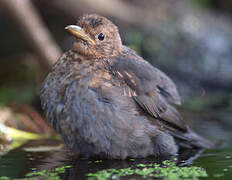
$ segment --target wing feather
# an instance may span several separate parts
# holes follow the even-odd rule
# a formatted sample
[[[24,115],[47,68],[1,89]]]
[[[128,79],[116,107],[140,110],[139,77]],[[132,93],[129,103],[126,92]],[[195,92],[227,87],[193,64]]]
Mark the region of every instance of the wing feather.
[[[117,76],[125,82],[135,93],[132,97],[139,106],[145,111],[149,114],[157,119],[162,120],[168,122],[172,126],[185,131],[186,130],[186,126],[177,110],[173,105],[180,105],[180,97],[174,83],[166,74],[154,67],[144,60],[136,56],[132,56],[129,58],[126,56],[119,59],[112,59],[110,63],[111,63],[111,71]]]

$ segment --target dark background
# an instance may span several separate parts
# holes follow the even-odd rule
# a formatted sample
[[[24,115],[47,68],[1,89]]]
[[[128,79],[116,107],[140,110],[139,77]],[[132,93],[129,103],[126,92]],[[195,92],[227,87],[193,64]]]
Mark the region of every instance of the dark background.
[[[177,85],[183,100],[183,108],[196,112],[204,112],[207,110],[215,114],[215,120],[222,115],[216,112],[215,108],[222,109],[226,116],[230,116],[232,103],[232,20],[231,16],[232,10],[232,2],[224,0],[168,0],[164,1],[154,0],[148,0],[144,1],[136,0],[101,0],[97,1],[91,0],[35,0],[31,1],[19,0],[1,0],[0,5],[0,100],[1,108],[9,108],[12,113],[12,118],[4,119],[9,125],[22,129],[26,128],[16,123],[8,122],[15,118],[14,113],[21,113],[31,119],[43,118],[38,95],[40,84],[48,72],[50,67],[63,52],[71,48],[73,39],[64,29],[65,26],[76,22],[78,17],[84,13],[96,13],[105,16],[114,22],[119,28],[123,43],[133,48],[143,57],[148,61],[166,73],[174,80]],[[32,115],[28,116],[32,111],[37,114],[37,118]],[[27,128],[30,131],[35,131],[35,129]],[[25,117],[20,119],[26,121]],[[25,126],[29,126],[24,121]]]

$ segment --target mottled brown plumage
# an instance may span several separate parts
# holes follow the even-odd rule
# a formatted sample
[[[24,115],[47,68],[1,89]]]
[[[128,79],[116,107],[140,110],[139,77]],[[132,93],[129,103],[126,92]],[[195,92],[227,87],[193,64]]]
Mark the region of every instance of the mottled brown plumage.
[[[205,148],[210,147],[210,143],[194,133],[185,123],[180,115],[174,106],[181,104],[179,95],[175,85],[169,77],[159,70],[155,68],[136,54],[136,52],[125,46],[121,42],[117,27],[111,22],[105,18],[98,15],[85,15],[79,19],[76,27],[72,25],[65,28],[76,37],[72,50],[63,54],[61,58],[58,60],[45,80],[41,92],[41,98],[42,106],[46,113],[47,118],[56,130],[61,133],[64,140],[68,147],[74,151],[79,152],[87,157],[98,155],[108,158],[113,158],[124,159],[128,157],[145,157],[149,155],[176,155],[180,147],[189,148]]]

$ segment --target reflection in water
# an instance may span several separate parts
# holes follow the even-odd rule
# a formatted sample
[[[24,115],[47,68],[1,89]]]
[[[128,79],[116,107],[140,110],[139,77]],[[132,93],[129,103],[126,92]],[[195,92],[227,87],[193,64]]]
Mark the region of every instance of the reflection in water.
[[[129,168],[136,168],[138,164],[145,164],[158,163],[165,159],[157,159],[154,157],[150,157],[143,159],[114,160],[87,159],[71,154],[71,152],[64,148],[58,151],[42,152],[26,152],[22,149],[26,146],[13,151],[1,158],[0,165],[0,176],[17,177],[24,177],[26,173],[31,172],[32,168],[36,168],[36,171],[44,170],[51,171],[58,167],[69,165],[71,165],[71,168],[67,168],[65,172],[60,174],[60,178],[69,180],[74,179],[86,179],[86,174],[90,173],[94,173],[102,170],[111,168],[116,169]],[[218,179],[219,176],[226,180],[230,180],[232,175],[232,133],[228,127],[227,123],[220,123],[220,121],[214,121],[210,118],[204,118],[204,121],[197,120],[198,118],[191,122],[197,132],[219,143],[218,148],[214,149],[195,152],[191,151],[182,151],[178,159],[177,165],[182,166],[187,166],[192,165],[202,167],[207,171],[209,177],[203,179]],[[34,141],[27,144],[26,147],[35,147],[43,145],[55,146],[59,146],[61,142],[53,140],[44,142]],[[141,176],[133,176],[134,179],[142,179]],[[128,178],[123,176],[123,179],[131,179],[132,175]]]
[[[49,169],[54,169],[57,167],[65,166],[67,165],[71,165],[72,167],[66,170],[66,172],[62,174],[62,178],[65,179],[85,179],[87,174],[91,173],[95,173],[102,170],[107,169],[120,169],[129,168],[136,169],[138,164],[152,164],[156,163],[160,164],[165,158],[166,157],[157,159],[153,156],[147,158],[141,159],[116,160],[112,160],[102,159],[100,160],[96,158],[94,159],[87,159],[79,157],[74,156],[68,151],[63,149],[63,150],[55,152],[50,152],[47,154],[47,158],[43,159],[41,163],[38,167],[38,170]],[[178,156],[178,160],[177,164],[184,165],[186,165],[191,164],[194,159],[200,155],[201,151],[197,151],[193,152],[194,151],[183,151],[179,157]],[[141,177],[137,176],[134,176],[140,179],[141,179]],[[189,159],[186,161],[184,160]]]

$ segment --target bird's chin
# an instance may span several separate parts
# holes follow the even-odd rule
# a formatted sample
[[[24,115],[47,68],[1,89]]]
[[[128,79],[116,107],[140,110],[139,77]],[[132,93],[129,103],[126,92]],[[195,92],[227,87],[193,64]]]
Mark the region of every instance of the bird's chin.
[[[86,42],[82,40],[78,40],[74,42],[73,45],[73,50],[79,54],[85,56],[90,56],[90,49],[91,49],[90,45]]]

